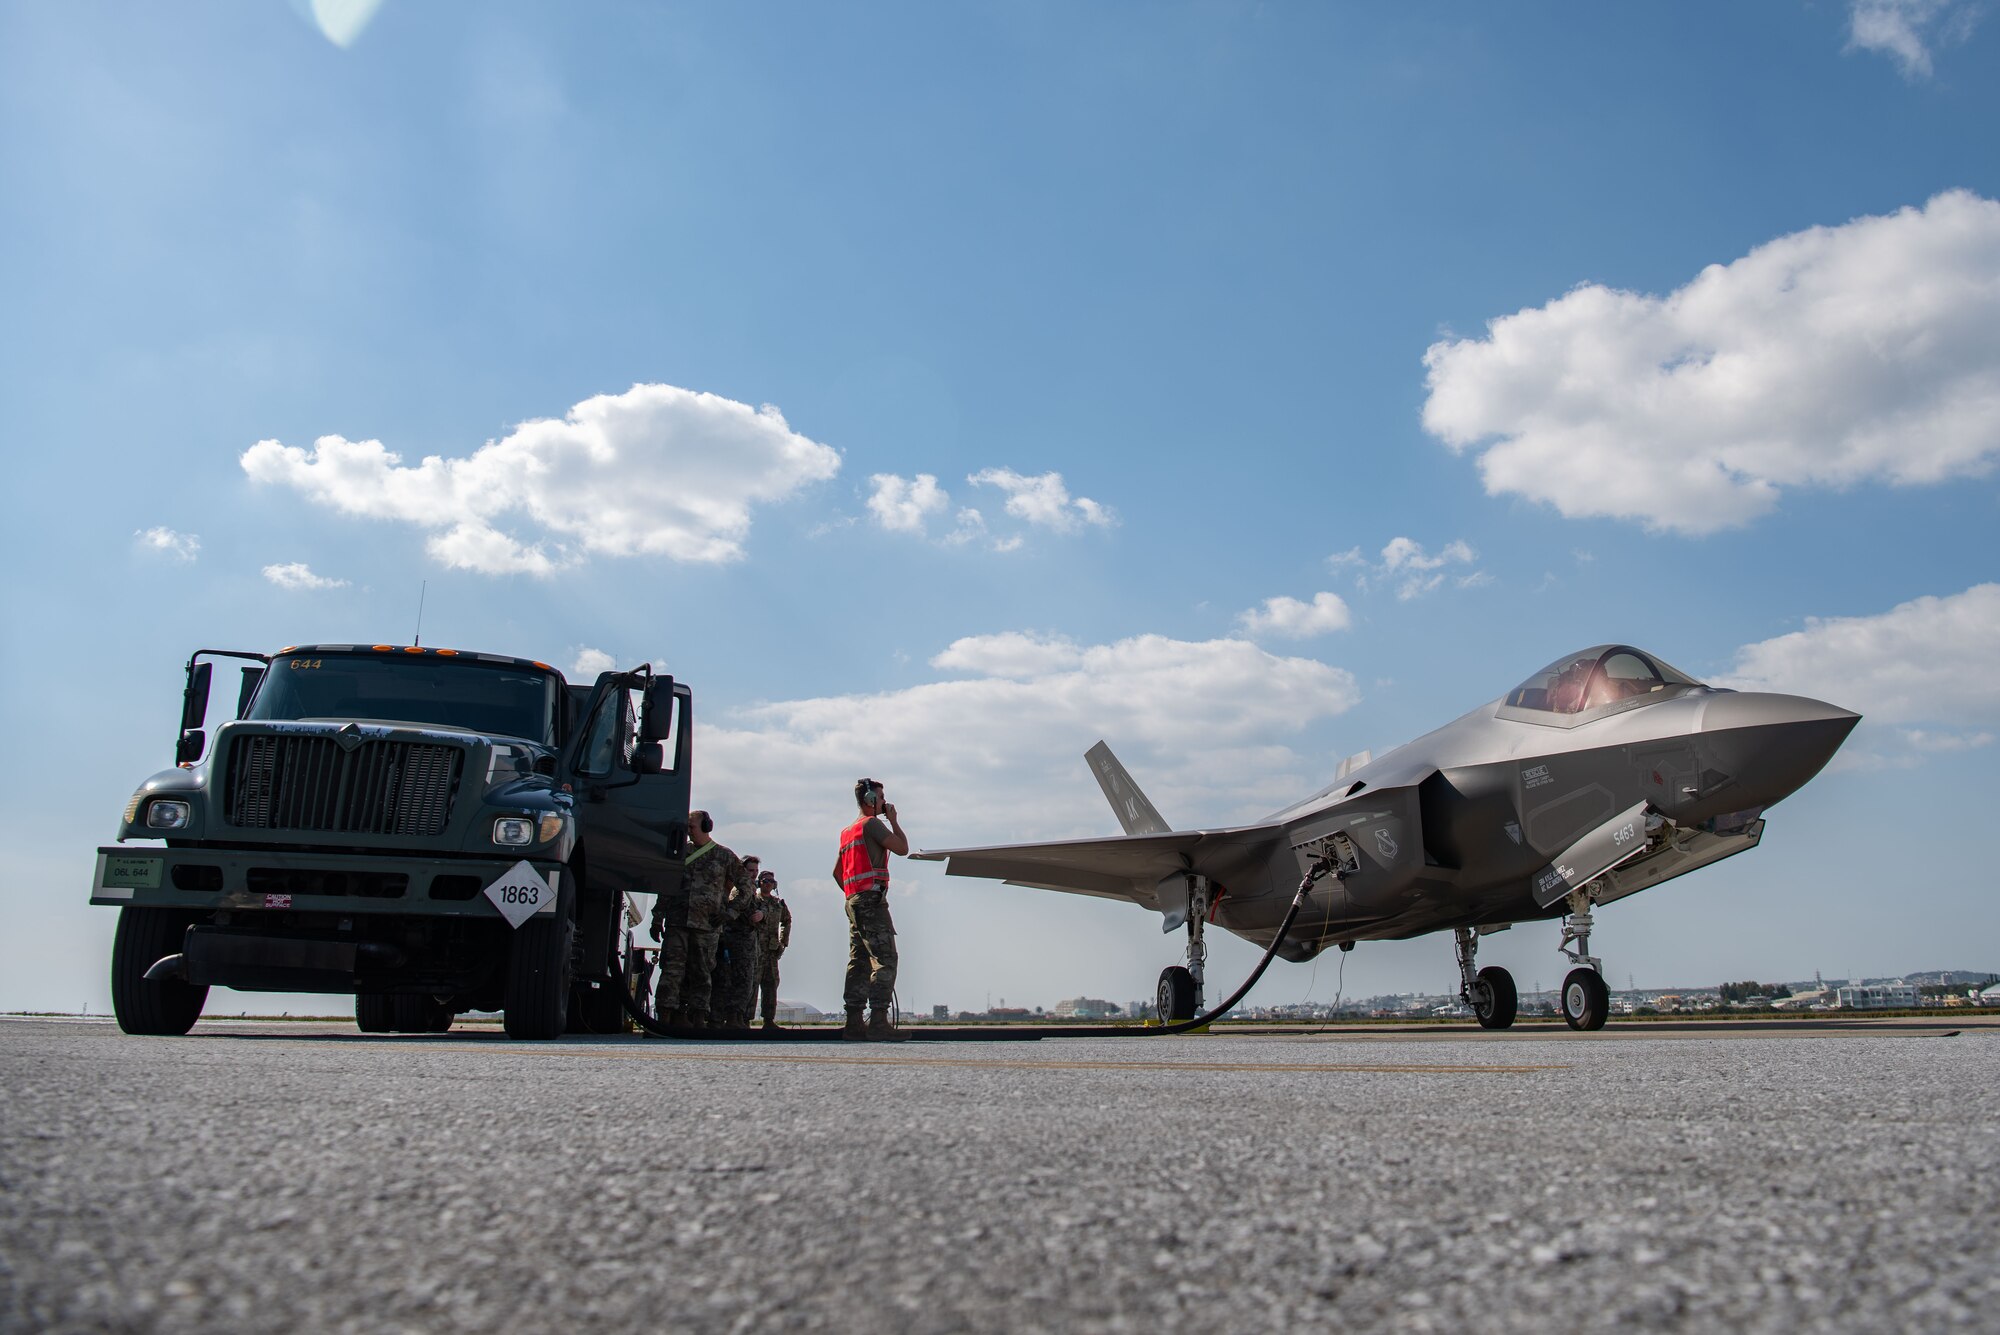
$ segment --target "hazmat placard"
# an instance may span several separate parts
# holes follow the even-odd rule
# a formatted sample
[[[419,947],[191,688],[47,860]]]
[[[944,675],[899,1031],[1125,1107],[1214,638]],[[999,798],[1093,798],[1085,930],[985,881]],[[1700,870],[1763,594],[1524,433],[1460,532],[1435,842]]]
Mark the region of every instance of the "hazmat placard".
[[[515,929],[546,905],[553,903],[557,893],[531,864],[524,860],[516,863],[486,888],[485,895]]]

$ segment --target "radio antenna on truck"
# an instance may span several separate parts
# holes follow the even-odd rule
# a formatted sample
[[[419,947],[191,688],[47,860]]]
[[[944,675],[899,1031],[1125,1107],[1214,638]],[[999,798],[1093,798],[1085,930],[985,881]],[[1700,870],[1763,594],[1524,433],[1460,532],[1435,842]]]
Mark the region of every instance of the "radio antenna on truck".
[[[413,638],[413,647],[421,647],[421,623],[427,591],[427,580],[420,583],[420,599],[415,632]]]

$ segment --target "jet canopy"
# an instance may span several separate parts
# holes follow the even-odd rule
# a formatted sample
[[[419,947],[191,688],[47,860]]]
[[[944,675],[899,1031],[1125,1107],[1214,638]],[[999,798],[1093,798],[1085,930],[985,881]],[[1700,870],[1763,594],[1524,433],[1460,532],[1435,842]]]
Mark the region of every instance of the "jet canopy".
[[[1643,652],[1626,645],[1603,645],[1566,655],[1528,678],[1507,695],[1503,704],[1507,709],[1570,718],[1578,715],[1649,703],[1702,687],[1702,683]]]

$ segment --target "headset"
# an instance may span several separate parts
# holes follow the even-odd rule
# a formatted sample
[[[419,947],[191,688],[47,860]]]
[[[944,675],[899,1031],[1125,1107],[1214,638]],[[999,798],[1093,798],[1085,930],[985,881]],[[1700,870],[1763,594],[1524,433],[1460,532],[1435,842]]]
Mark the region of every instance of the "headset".
[[[860,781],[861,786],[860,799],[864,804],[882,804],[885,799],[885,793],[882,785],[871,779],[865,778]]]
[[[702,833],[711,834],[713,830],[713,821],[707,812],[697,812],[698,820],[691,820],[691,825],[697,826]]]

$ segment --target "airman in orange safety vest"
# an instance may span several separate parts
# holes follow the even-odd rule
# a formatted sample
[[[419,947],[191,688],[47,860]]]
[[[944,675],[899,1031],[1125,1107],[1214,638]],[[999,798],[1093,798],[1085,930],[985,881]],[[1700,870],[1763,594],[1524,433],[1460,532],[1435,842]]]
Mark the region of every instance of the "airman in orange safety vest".
[[[894,986],[898,960],[894,927],[886,900],[889,878],[888,855],[907,855],[910,846],[893,804],[887,804],[882,784],[864,777],[854,787],[860,817],[843,831],[833,874],[845,896],[850,932],[844,999],[846,1022],[842,1038],[853,1040],[897,1041],[905,1037],[894,1025]],[[872,1012],[864,1027],[863,1006]]]

